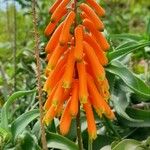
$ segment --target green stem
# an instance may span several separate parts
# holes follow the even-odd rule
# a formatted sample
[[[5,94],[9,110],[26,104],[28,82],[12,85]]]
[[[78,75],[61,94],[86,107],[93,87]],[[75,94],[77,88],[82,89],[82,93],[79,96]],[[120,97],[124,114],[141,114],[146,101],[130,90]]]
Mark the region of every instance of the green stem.
[[[118,136],[118,139],[121,139],[121,137],[114,127],[110,120],[108,119],[104,116],[103,117],[105,122],[109,129],[110,130],[116,135],[117,138]]]
[[[79,150],[83,150],[82,137],[81,133],[81,129],[80,116],[80,103],[78,107],[79,107],[78,111],[79,109],[76,119],[76,124],[77,132],[77,136],[78,142]]]
[[[88,139],[88,150],[92,150],[92,142],[93,142],[89,137]]]

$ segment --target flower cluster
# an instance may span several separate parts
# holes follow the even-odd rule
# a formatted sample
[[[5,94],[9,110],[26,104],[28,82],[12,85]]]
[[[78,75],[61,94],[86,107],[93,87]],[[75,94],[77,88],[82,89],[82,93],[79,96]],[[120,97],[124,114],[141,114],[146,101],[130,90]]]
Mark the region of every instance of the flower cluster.
[[[50,23],[47,26],[45,30],[45,35],[50,38],[45,48],[47,55],[47,60],[48,62],[46,70],[46,75],[47,79],[44,86],[44,90],[48,93],[48,96],[44,106],[45,111],[44,122],[48,124],[56,117],[60,117],[60,132],[64,135],[68,133],[70,126],[72,118],[77,116],[79,109],[82,107],[86,115],[88,128],[88,132],[91,139],[96,139],[96,126],[93,113],[93,107],[97,113],[101,118],[103,114],[110,119],[114,119],[114,115],[111,109],[107,103],[109,98],[109,85],[105,75],[105,71],[104,66],[107,65],[108,61],[106,56],[106,52],[110,47],[106,39],[102,33],[104,29],[104,25],[100,18],[105,15],[104,9],[94,0],[86,0],[83,2],[79,2],[75,3],[70,0],[57,0],[50,9],[49,12],[51,15]]]

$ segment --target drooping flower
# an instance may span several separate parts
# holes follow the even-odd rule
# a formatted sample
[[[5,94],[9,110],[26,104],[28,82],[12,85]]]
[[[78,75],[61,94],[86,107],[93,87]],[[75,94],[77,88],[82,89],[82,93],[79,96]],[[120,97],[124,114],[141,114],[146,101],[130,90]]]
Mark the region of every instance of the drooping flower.
[[[108,65],[108,60],[106,56],[106,52],[110,46],[102,32],[104,29],[104,25],[100,18],[100,17],[105,15],[105,10],[94,0],[86,0],[85,3],[79,2],[78,8],[74,8],[77,6],[70,0],[56,0],[56,1],[49,11],[51,15],[50,23],[48,25],[45,30],[45,35],[48,36],[49,40],[45,48],[47,54],[47,58],[48,62],[46,69],[46,76],[47,78],[43,89],[48,93],[47,99],[44,106],[45,111],[44,122],[48,125],[55,117],[60,116],[60,131],[63,135],[68,134],[71,123],[72,118],[77,116],[80,107],[82,107],[85,112],[87,120],[88,130],[89,135],[91,139],[96,139],[96,126],[93,113],[93,108],[101,118],[104,114],[108,119],[114,119],[114,114],[111,109],[108,103],[109,95],[109,85],[105,75],[105,70],[104,66]],[[80,17],[80,21],[78,22],[78,17]],[[68,9],[69,6],[72,9]]]

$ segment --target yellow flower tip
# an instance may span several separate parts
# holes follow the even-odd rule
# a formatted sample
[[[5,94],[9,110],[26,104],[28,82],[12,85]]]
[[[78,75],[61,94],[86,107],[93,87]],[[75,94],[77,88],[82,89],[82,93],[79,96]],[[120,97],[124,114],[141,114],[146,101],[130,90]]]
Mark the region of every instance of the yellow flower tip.
[[[104,110],[101,108],[98,109],[97,107],[96,112],[101,119],[102,117],[103,112],[104,114]]]
[[[74,114],[70,113],[70,114],[72,118],[72,119],[76,118],[76,114]]]
[[[44,122],[42,123],[47,125],[45,126],[49,126],[51,123],[52,119],[50,118],[44,117],[42,122]]]
[[[55,111],[57,109],[58,105],[58,100],[56,99],[55,98],[52,102],[53,107],[54,105]]]
[[[105,95],[104,99],[108,104],[110,97],[110,95],[106,96]]]
[[[71,83],[66,81],[63,81],[62,86],[64,89],[70,89],[71,87]]]
[[[79,111],[75,112],[70,111],[70,114],[72,118],[75,118],[77,116],[78,112]]]
[[[42,90],[45,92],[49,93],[53,90],[49,87],[48,88],[46,84],[45,84]]]
[[[97,133],[95,131],[91,133],[89,133],[89,137],[91,141],[95,140],[97,137]]]
[[[44,84],[44,86],[42,90],[45,92],[47,92],[47,88]]]
[[[83,104],[87,103],[88,97],[89,96],[84,96],[80,97],[80,101],[82,105]]]
[[[45,73],[44,73],[46,77],[50,74],[50,72],[52,71],[48,70],[48,68],[46,68]]]
[[[60,133],[64,136],[68,134],[69,130],[68,129],[66,130],[61,130],[60,128]]]
[[[48,88],[46,92],[47,92],[48,96],[52,91],[52,89],[50,88]]]
[[[49,72],[50,73],[54,70],[55,66],[56,65],[52,64],[49,63],[47,67],[47,69]]]
[[[113,111],[112,111],[108,114],[109,113],[104,113],[107,118],[111,120],[114,120],[115,119],[115,115]]]
[[[101,76],[97,76],[98,83],[99,82],[104,81],[105,77],[105,74]]]

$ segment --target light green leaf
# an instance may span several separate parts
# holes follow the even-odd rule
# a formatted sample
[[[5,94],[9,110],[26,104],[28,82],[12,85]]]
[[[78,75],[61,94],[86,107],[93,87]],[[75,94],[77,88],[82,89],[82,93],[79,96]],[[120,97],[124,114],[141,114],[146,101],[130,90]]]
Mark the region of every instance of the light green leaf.
[[[143,110],[129,107],[126,109],[127,114],[131,117],[135,119],[139,119],[144,121],[135,123],[130,121],[123,118],[119,118],[119,121],[123,124],[130,127],[150,127],[150,110]]]
[[[126,47],[130,46],[137,43],[136,41],[126,41],[128,42],[124,42],[117,47],[116,46],[115,50],[119,50]]]
[[[123,40],[121,39],[127,40],[131,40],[129,41],[134,40],[136,41],[143,40],[143,36],[131,34],[113,34],[109,36],[111,37],[110,38],[116,39],[120,39]]]
[[[145,42],[134,44],[130,46],[125,47],[118,49],[115,51],[109,52],[107,56],[108,56],[109,61],[111,61],[115,59],[117,59],[130,53],[134,51],[145,47],[150,45],[150,41],[146,42],[148,41]]]
[[[25,113],[20,116],[12,123],[11,127],[12,135],[14,138],[14,139],[23,131],[24,131],[25,128],[28,124],[39,116],[39,110],[32,110],[30,111]]]
[[[126,139],[122,141],[117,144],[112,150],[145,150],[139,147],[141,144],[141,142],[131,139]]]
[[[136,93],[140,95],[145,98],[150,98],[150,87],[144,83],[141,79],[136,76],[123,65],[119,62],[118,61],[114,61],[107,67],[107,71],[120,77],[126,85],[130,88]],[[146,101],[148,99],[141,99]]]
[[[10,140],[11,138],[11,133],[8,131],[7,131],[4,129],[0,127],[0,140],[1,138],[3,142],[6,142]]]
[[[1,113],[1,127],[6,129],[7,131],[9,127],[8,126],[8,118],[9,108],[13,103],[14,102],[19,98],[25,95],[30,94],[35,92],[37,90],[30,90],[28,91],[20,91],[16,92],[9,97],[8,100],[7,100],[2,108]]]
[[[117,113],[118,114],[124,118],[135,123],[136,122],[141,122],[141,120],[136,120],[130,117],[129,116],[125,111],[127,106],[128,106],[128,103],[126,93],[121,90],[117,90],[121,88],[115,89],[117,88],[114,88],[112,97],[111,98],[113,102],[113,105]]]
[[[78,146],[73,142],[66,138],[60,135],[49,132],[48,131],[47,138],[47,147],[50,148],[54,148],[64,150],[78,150]]]
[[[99,150],[111,150],[111,146],[109,145],[107,145],[103,147]]]

